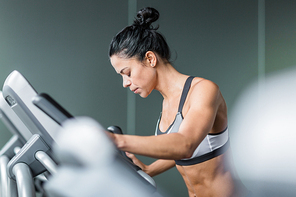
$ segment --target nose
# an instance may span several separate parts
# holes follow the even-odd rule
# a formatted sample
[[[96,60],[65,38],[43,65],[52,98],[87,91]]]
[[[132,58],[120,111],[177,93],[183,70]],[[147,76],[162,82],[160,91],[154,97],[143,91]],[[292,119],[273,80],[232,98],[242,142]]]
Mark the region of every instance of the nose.
[[[129,77],[123,76],[123,87],[125,88],[130,86],[131,84],[131,80],[129,79],[127,78]]]

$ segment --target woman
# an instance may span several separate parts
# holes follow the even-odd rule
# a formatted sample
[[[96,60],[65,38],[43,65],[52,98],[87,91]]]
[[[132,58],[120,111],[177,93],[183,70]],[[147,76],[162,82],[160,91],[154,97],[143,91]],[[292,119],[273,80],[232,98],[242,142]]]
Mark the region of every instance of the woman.
[[[176,166],[183,178],[188,189],[189,196],[220,196],[244,196],[245,188],[236,178],[228,158],[230,157],[227,123],[227,107],[217,85],[211,81],[198,77],[192,77],[182,74],[175,69],[170,62],[170,50],[163,36],[150,25],[160,17],[157,10],[148,7],[139,11],[133,25],[127,27],[118,33],[111,42],[109,52],[110,61],[116,72],[123,77],[123,86],[144,98],[148,96],[154,89],[159,91],[163,97],[162,112],[157,125],[155,136],[112,135],[114,142],[120,150],[127,151],[129,157],[150,176],[154,176]],[[136,158],[134,154],[142,155],[159,159],[150,165],[145,165]]]

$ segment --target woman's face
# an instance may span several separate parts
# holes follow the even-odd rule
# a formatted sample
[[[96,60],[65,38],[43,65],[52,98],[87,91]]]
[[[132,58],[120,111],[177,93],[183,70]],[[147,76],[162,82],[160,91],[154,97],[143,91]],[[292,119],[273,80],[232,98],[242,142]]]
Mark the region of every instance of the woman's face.
[[[110,59],[112,65],[117,73],[121,75],[123,79],[123,87],[129,87],[131,91],[135,93],[135,94],[139,94],[141,97],[145,98],[151,93],[154,88],[156,84],[156,70],[153,64],[153,66],[152,66],[145,60],[141,62],[135,58],[123,58],[116,55],[112,55]]]

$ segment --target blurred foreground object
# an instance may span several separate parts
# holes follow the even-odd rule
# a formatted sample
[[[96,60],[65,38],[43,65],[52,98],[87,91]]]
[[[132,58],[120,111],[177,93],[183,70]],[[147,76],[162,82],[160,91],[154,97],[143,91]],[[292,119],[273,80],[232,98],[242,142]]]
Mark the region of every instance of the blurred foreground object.
[[[265,81],[252,84],[245,89],[238,99],[231,113],[230,120],[232,143],[232,149],[236,166],[239,174],[245,184],[252,192],[254,196],[263,197],[296,196],[296,129],[295,125],[296,121],[296,66],[280,71],[267,76]]]
[[[104,128],[93,119],[86,117],[76,117],[78,118],[67,120],[63,125],[63,127],[57,136],[57,141],[59,145],[54,147],[54,152],[60,162],[56,175],[51,178],[45,187],[50,196],[54,197],[58,196],[85,197],[101,196],[142,197],[157,197],[161,196],[156,191],[154,187],[140,176],[136,171],[129,167],[116,156],[116,148],[105,132]]]

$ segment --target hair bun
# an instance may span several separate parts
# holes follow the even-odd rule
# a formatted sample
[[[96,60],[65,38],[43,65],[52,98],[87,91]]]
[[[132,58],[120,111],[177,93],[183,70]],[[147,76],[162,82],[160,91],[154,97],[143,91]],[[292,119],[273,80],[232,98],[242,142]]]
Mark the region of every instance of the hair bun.
[[[136,18],[133,25],[138,26],[142,26],[143,28],[152,29],[151,24],[157,20],[158,20],[159,16],[159,12],[155,9],[150,7],[145,7],[147,8],[143,8],[137,13]]]

